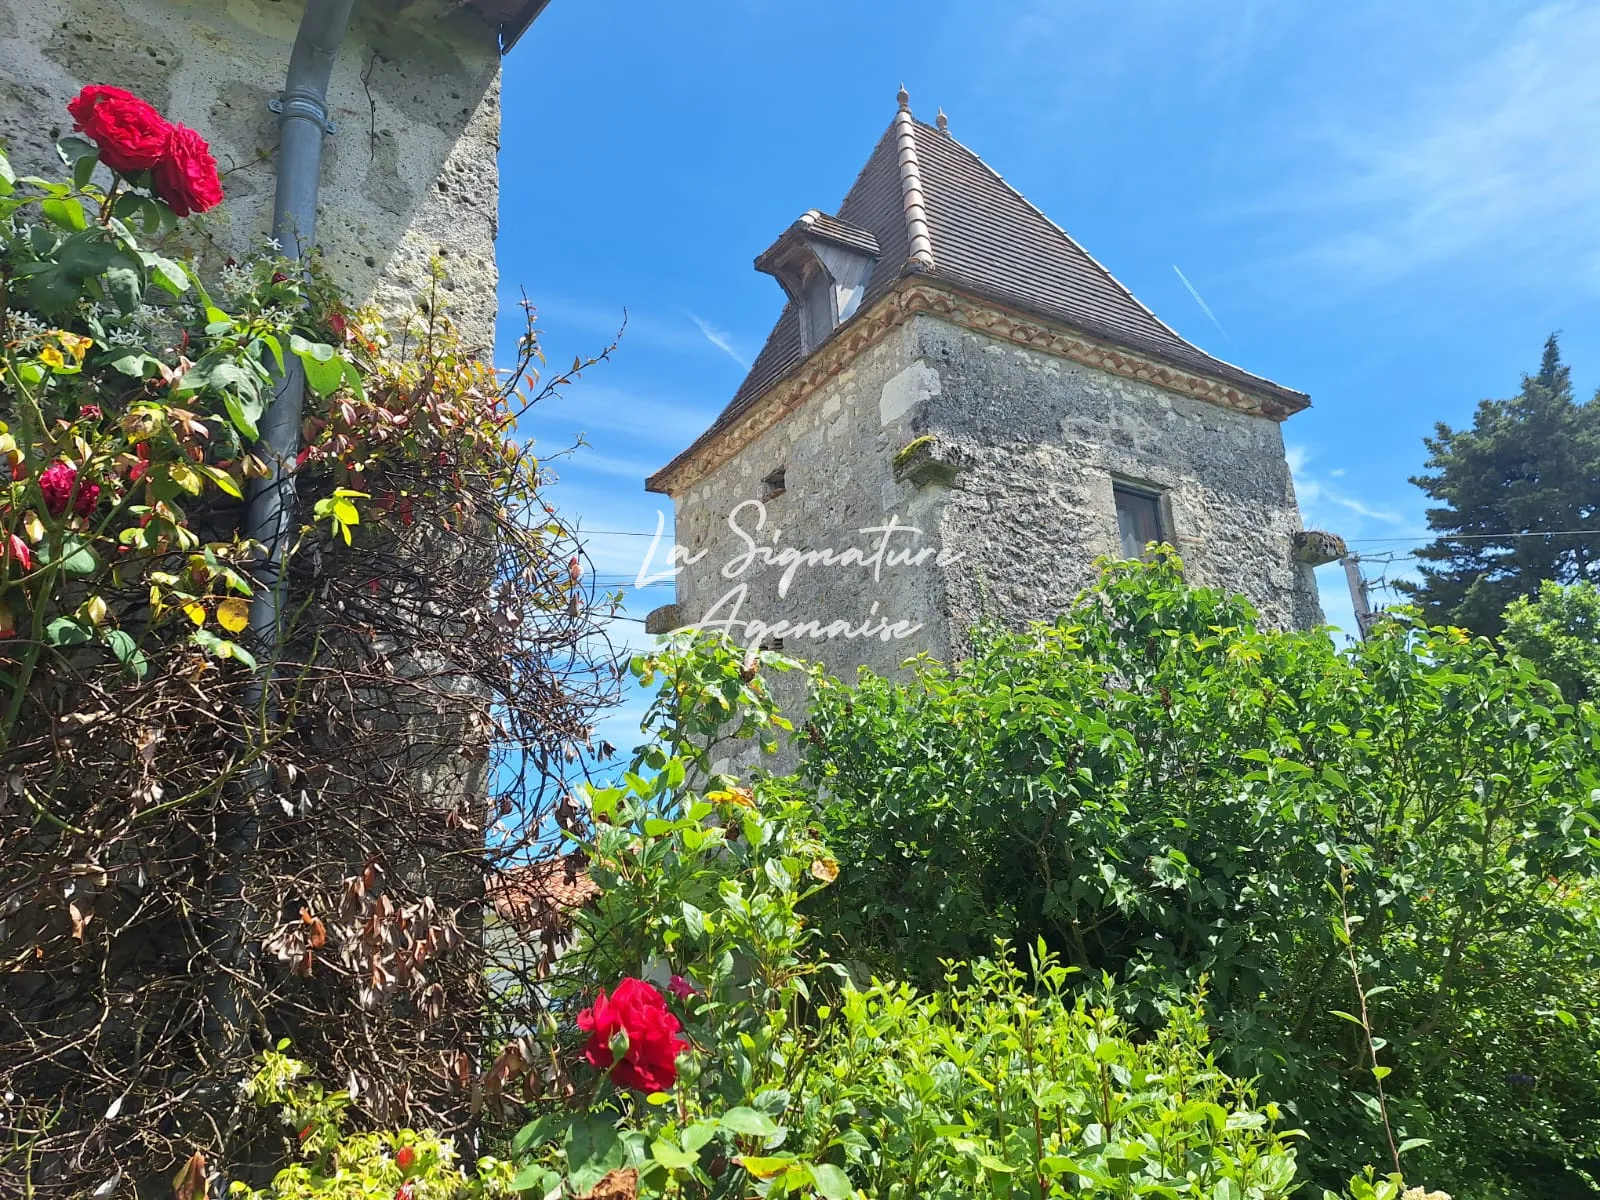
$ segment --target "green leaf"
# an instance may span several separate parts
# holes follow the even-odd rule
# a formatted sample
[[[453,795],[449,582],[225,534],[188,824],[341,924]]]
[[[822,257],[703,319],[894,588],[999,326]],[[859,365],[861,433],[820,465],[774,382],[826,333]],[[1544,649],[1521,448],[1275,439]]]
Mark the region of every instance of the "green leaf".
[[[810,1170],[817,1189],[827,1200],[850,1200],[854,1195],[854,1190],[846,1173],[836,1165],[823,1163],[811,1165]]]
[[[105,271],[103,277],[106,294],[124,315],[132,313],[143,299],[144,283],[142,272],[130,266],[118,265]]]
[[[53,224],[61,228],[77,231],[86,230],[88,223],[82,206],[77,200],[59,196],[52,196],[40,201],[41,213]]]
[[[99,569],[100,563],[97,555],[90,545],[76,537],[67,537],[63,542],[59,566],[66,574],[81,578],[92,575]]]
[[[74,188],[79,191],[83,190],[88,184],[98,163],[98,152],[91,147],[90,152],[77,158],[72,165]]]
[[[590,1191],[610,1171],[620,1169],[625,1162],[625,1147],[610,1120],[594,1115],[585,1115],[574,1122],[566,1134],[565,1147],[569,1180],[574,1191],[579,1194]]]
[[[253,440],[259,436],[257,422],[264,411],[265,407],[259,400],[248,400],[231,391],[222,393],[224,406],[233,425],[247,437]]]
[[[9,195],[15,191],[16,177],[8,158],[0,152],[0,196]]]
[[[336,391],[345,377],[347,363],[337,355],[333,346],[324,343],[314,342],[298,334],[290,334],[290,349],[300,359],[309,386],[320,396],[327,396]]]
[[[544,1115],[520,1129],[512,1140],[512,1153],[519,1157],[537,1147],[553,1140],[565,1130],[565,1117],[560,1114],[551,1113]]]
[[[218,488],[228,495],[236,499],[244,499],[243,494],[237,483],[226,472],[207,464],[195,464],[193,469],[212,481]]]
[[[514,1177],[509,1185],[513,1191],[531,1193],[536,1197],[541,1198],[556,1190],[560,1184],[559,1174],[537,1163],[526,1164]]]
[[[59,647],[68,647],[80,645],[90,641],[93,635],[92,628],[64,615],[53,621],[46,627],[45,638],[47,644]]]
[[[124,374],[137,378],[143,378],[156,374],[161,364],[158,359],[142,351],[130,350],[110,360],[107,365]]]
[[[1329,1010],[1331,1014],[1341,1019],[1352,1023],[1364,1027],[1363,1023],[1360,1018],[1348,1012],[1340,1010]]]
[[[337,391],[344,378],[344,363],[342,359],[323,361],[303,356],[301,360],[308,385],[320,396],[326,397]]]
[[[175,297],[182,295],[189,288],[189,276],[182,265],[155,253],[141,251],[140,258],[150,274],[152,281]]]
[[[654,1158],[668,1168],[674,1170],[693,1168],[698,1162],[698,1155],[684,1150],[665,1138],[661,1138],[652,1143],[651,1152]]]
[[[315,361],[325,363],[331,361],[335,355],[335,347],[324,343],[313,342],[297,333],[292,333],[290,339],[290,350],[303,359],[309,358]]]
[[[119,629],[109,629],[102,634],[103,639],[121,666],[136,678],[142,680],[148,669],[148,660],[130,635]]]
[[[779,1131],[779,1127],[765,1114],[753,1108],[740,1106],[729,1110],[720,1117],[722,1127],[738,1135],[765,1138],[775,1136]]]
[[[31,276],[28,288],[28,305],[36,311],[47,314],[59,313],[75,304],[83,291],[81,280],[53,265]]]
[[[74,134],[68,134],[58,139],[56,143],[57,153],[65,165],[71,166],[87,157],[98,159],[99,151],[96,145],[87,139]]]
[[[1431,1139],[1423,1138],[1409,1138],[1402,1141],[1398,1147],[1398,1153],[1403,1154],[1413,1149],[1416,1149],[1431,1144]]]

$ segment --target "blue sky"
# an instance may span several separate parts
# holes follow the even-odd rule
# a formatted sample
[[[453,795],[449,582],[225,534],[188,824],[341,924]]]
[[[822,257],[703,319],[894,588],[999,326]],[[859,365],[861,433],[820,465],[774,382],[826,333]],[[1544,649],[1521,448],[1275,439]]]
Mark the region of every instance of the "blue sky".
[[[1015,3],[705,0],[689,5],[616,0],[554,0],[506,62],[501,179],[502,346],[515,341],[521,292],[537,303],[552,364],[601,348],[629,311],[629,327],[615,358],[525,424],[547,451],[585,435],[589,445],[560,465],[554,502],[590,530],[650,531],[667,501],[642,491],[642,479],[688,443],[727,402],[782,306],[779,286],[750,263],[805,208],[834,209],[892,116],[902,80],[921,119],[946,110],[952,132],[1079,241],[1170,326],[1216,355],[1312,395],[1313,407],[1284,426],[1306,524],[1342,533],[1359,553],[1406,552],[1424,533],[1422,494],[1409,483],[1434,422],[1467,423],[1478,398],[1511,394],[1556,329],[1581,397],[1600,377],[1600,5],[1475,2],[1310,4],[1288,0],[1025,0]],[[606,579],[634,576],[645,540],[595,535],[590,548]],[[1319,573],[1330,620],[1351,623],[1338,567]],[[629,598],[636,617],[672,597],[660,587]]]

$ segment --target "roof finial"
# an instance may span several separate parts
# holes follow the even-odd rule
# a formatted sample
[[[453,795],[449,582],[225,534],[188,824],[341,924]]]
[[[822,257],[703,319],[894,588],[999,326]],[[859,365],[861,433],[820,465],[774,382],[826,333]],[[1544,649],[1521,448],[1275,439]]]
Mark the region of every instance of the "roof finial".
[[[900,110],[909,111],[909,95],[905,87],[904,83],[902,83],[897,94],[897,100]]]
[[[941,106],[937,112],[936,122],[938,130],[942,133],[948,134],[948,118]]]

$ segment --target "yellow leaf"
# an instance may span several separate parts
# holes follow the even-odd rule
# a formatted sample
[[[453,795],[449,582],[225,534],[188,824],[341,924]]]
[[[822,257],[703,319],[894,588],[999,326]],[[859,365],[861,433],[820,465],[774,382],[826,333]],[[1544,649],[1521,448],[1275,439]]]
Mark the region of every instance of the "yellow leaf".
[[[203,605],[194,601],[185,601],[183,605],[183,610],[189,618],[197,627],[204,625],[206,618],[206,611]]]
[[[837,861],[829,857],[815,859],[811,864],[810,871],[812,876],[822,882],[831,884],[837,879],[839,872]]]
[[[107,615],[107,606],[105,600],[100,595],[95,595],[85,602],[85,612],[92,624],[97,625],[104,623]]]
[[[218,604],[216,615],[218,623],[230,633],[238,633],[247,627],[249,619],[249,603],[240,597],[228,597]]]
[[[335,500],[332,511],[335,518],[340,522],[346,525],[356,525],[360,522],[359,512],[355,505],[346,499],[341,498]]]
[[[170,475],[172,479],[179,487],[193,495],[198,495],[203,487],[203,483],[199,474],[186,463],[179,462],[173,464],[170,468]]]
[[[37,543],[45,537],[45,530],[43,524],[34,512],[30,511],[25,516],[23,522],[24,530],[30,542]]]
[[[60,350],[52,346],[47,346],[39,351],[39,359],[47,365],[55,369],[64,368],[65,360]]]

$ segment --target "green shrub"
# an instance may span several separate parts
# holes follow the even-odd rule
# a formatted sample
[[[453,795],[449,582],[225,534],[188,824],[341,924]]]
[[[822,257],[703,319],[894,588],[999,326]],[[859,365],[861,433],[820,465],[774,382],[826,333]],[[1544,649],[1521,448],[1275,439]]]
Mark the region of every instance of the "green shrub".
[[[1533,662],[1540,671],[1559,686],[1564,697],[1573,702],[1600,696],[1600,587],[1586,582],[1563,585],[1546,580],[1536,598],[1520,598],[1507,606],[1503,614],[1505,627],[1501,640],[1512,650]]]
[[[1026,973],[1003,952],[921,990],[902,982],[854,986],[825,960],[799,909],[832,887],[839,869],[816,835],[812,805],[762,783],[751,789],[706,772],[709,746],[724,736],[761,736],[775,724],[760,676],[733,649],[714,643],[674,648],[635,662],[636,675],[660,682],[662,700],[651,714],[659,740],[643,749],[617,787],[590,791],[591,828],[567,822],[603,892],[581,915],[579,943],[559,961],[548,1027],[504,1046],[485,1090],[485,1117],[514,1095],[536,1096],[506,1155],[482,1158],[475,1178],[463,1173],[452,1147],[427,1133],[341,1133],[344,1097],[295,1079],[292,1064],[270,1055],[252,1094],[280,1108],[299,1156],[266,1192],[245,1192],[262,1200],[350,1197],[450,1200],[505,1195],[623,1200],[638,1196],[747,1200],[807,1196],[896,1200],[927,1197],[1192,1197],[1196,1200],[1280,1200],[1296,1188],[1295,1134],[1277,1131],[1278,1109],[1213,1063],[1201,999],[1185,998],[1148,1035],[1121,1018],[1109,980],[1080,995],[1068,990],[1076,975],[1039,947]],[[1368,1173],[1350,1182],[1352,1200],[1399,1200],[1401,1181]],[[614,1064],[672,1039],[677,1055],[670,1067],[655,1057],[645,1083]],[[599,1016],[598,990],[629,997],[621,1027]]]
[[[1396,618],[1351,652],[1338,652],[1324,634],[1259,631],[1244,600],[1184,585],[1175,557],[1114,565],[1056,626],[980,634],[971,659],[950,668],[923,661],[909,680],[820,681],[802,774],[786,784],[794,794],[819,794],[822,831],[840,865],[840,882],[808,904],[836,955],[864,970],[936,985],[943,961],[984,956],[997,936],[1025,945],[1040,939],[1068,963],[1118,976],[1124,1011],[1151,1028],[1207,975],[1220,1062],[1282,1102],[1313,1135],[1307,1157],[1324,1183],[1366,1162],[1392,1163],[1376,1075],[1387,1092],[1395,1142],[1413,1168],[1463,1196],[1588,1194],[1600,1155],[1600,926],[1596,711],[1569,708],[1527,663],[1503,659],[1489,642]],[[1358,1016],[1365,1001],[1377,1036],[1377,1071]]]

